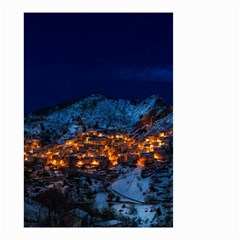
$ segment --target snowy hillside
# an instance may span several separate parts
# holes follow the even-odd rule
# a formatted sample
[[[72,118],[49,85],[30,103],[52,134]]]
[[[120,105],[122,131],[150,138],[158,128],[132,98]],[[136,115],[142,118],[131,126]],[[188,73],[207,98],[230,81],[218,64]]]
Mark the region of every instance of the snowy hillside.
[[[152,179],[148,178],[142,179],[141,174],[141,168],[135,168],[134,170],[129,172],[125,175],[122,175],[121,178],[112,184],[112,190],[132,200],[134,200],[143,203],[145,202],[146,192],[148,194],[151,180]]]
[[[24,128],[24,186],[24,227],[44,227],[48,226],[71,227],[173,227],[173,109],[166,104],[159,96],[152,96],[142,101],[135,100],[111,99],[99,94],[93,94],[70,103],[64,103],[52,108],[40,110],[34,113],[26,114]]]
[[[142,101],[117,99],[109,99],[100,94],[92,94],[68,106],[61,108],[57,107],[53,108],[45,114],[34,113],[28,114],[25,118],[25,134],[28,134],[36,138],[49,138],[48,141],[61,143],[68,138],[74,137],[76,133],[91,129],[126,133],[134,133],[143,119],[153,110],[159,115],[161,113],[165,111],[168,107],[164,101],[159,96],[154,95]],[[172,115],[170,115],[160,120],[156,124],[152,123],[154,128],[153,131],[169,130],[172,126]],[[141,125],[146,125],[145,123]]]

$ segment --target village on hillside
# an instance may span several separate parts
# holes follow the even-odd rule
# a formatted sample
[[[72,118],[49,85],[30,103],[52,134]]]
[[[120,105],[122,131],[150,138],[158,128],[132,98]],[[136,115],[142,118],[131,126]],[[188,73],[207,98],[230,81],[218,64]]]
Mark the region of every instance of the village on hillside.
[[[66,140],[64,144],[43,145],[40,140],[25,137],[24,146],[24,170],[25,192],[25,226],[96,226],[100,227],[133,226],[172,226],[172,175],[173,131],[163,131],[154,136],[149,136],[140,140],[124,134],[108,134],[93,130],[76,133],[76,138]],[[164,181],[161,181],[162,176]]]

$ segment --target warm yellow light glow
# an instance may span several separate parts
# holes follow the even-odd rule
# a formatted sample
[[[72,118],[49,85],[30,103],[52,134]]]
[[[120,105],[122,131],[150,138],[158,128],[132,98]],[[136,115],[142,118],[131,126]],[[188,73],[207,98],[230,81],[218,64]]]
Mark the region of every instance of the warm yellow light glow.
[[[69,146],[73,144],[73,141],[71,140],[67,140],[66,143],[66,145],[70,145]]]
[[[92,162],[92,165],[94,165],[98,166],[99,164],[99,162],[95,160]]]
[[[83,165],[83,161],[78,161],[77,164],[78,166],[82,166]]]
[[[78,133],[75,139],[66,140],[64,144],[49,145],[44,148],[39,141],[27,140],[25,141],[24,152],[24,160],[31,160],[33,156],[45,158],[47,159],[47,164],[51,163],[57,167],[68,165],[69,158],[71,154],[79,159],[75,166],[83,166],[90,169],[96,166],[101,165],[98,160],[98,156],[106,157],[106,161],[110,161],[110,166],[118,165],[118,160],[122,157],[125,157],[121,160],[127,162],[127,154],[137,154],[138,156],[142,153],[152,152],[156,162],[161,160],[164,156],[156,152],[157,147],[169,144],[163,142],[163,137],[167,137],[170,132],[162,132],[154,136],[149,136],[143,140],[139,141],[127,135],[121,134],[107,134],[95,131],[90,131],[85,133]],[[151,154],[143,160],[141,156],[139,162],[138,160],[137,166],[144,166],[146,160],[153,158]],[[92,139],[90,144],[88,139]],[[59,156],[60,160],[56,156]],[[56,160],[53,160],[54,156]]]
[[[137,164],[138,167],[143,167],[145,165],[143,163],[139,162]]]

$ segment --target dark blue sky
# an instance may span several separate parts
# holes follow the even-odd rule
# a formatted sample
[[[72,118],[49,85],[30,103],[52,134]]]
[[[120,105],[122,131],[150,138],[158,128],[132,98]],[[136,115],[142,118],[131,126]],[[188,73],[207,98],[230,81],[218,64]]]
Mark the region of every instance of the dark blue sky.
[[[26,112],[50,106],[94,92],[98,92],[110,97],[132,99],[132,98],[143,99],[153,94],[158,94],[164,98],[168,104],[172,105],[173,89],[173,15],[168,13],[72,13],[24,13],[24,106]]]

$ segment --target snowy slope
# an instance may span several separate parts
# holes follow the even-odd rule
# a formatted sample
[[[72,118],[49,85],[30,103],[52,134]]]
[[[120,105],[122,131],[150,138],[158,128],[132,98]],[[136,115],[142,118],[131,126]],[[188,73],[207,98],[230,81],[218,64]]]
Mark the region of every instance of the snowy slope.
[[[117,181],[112,184],[112,190],[130,199],[138,201],[143,203],[145,202],[145,198],[147,194],[149,191],[151,180],[152,179],[148,178],[143,179],[141,176],[141,170],[143,170],[139,167],[137,168],[136,168],[132,171],[128,172],[127,174],[122,176],[122,178],[117,180]]]
[[[41,114],[41,115],[34,113],[28,114],[25,118],[25,122],[24,127],[25,133],[37,138],[44,138],[45,136],[50,137],[49,142],[58,142],[60,143],[69,138],[74,137],[76,133],[91,129],[128,133],[133,133],[137,125],[148,113],[154,109],[158,114],[164,111],[167,107],[166,103],[158,96],[154,95],[142,101],[134,101],[119,99],[110,99],[100,94],[92,94],[68,106],[61,108],[56,107],[52,109],[46,114]],[[155,127],[157,130],[164,129],[164,124],[170,122],[171,122],[171,115],[167,120],[162,119]],[[171,128],[171,124],[168,124],[169,128]]]

